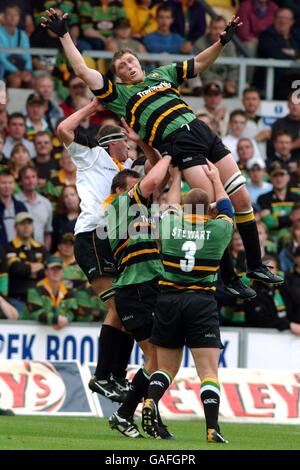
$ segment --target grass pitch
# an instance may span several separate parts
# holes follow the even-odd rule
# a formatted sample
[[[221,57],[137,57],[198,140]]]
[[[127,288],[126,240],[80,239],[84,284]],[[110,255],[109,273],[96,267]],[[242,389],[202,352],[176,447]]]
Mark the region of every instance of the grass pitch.
[[[118,450],[240,450],[300,450],[300,431],[299,426],[286,425],[242,424],[222,424],[221,428],[224,435],[229,441],[229,445],[213,444],[207,444],[205,440],[205,426],[203,421],[168,421],[170,431],[175,434],[177,440],[167,441],[150,439],[136,439],[126,438],[116,431],[109,428],[106,419],[92,418],[59,417],[18,416],[10,417],[0,416],[0,450]]]

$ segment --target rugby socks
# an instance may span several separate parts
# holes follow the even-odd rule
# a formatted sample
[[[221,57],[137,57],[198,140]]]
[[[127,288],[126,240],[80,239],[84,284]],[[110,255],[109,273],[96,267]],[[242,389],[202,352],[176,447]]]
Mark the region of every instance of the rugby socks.
[[[220,272],[222,280],[224,284],[229,284],[236,276],[236,275],[233,264],[231,255],[229,249],[229,247],[227,247],[224,252],[223,256],[220,263]]]
[[[150,378],[150,381],[148,389],[148,393],[147,398],[150,398],[154,400],[157,405],[160,399],[161,399],[165,392],[173,381],[173,376],[172,378],[171,374],[166,371],[162,370],[158,370],[153,373]]]
[[[116,346],[114,359],[112,365],[111,370],[114,376],[117,377],[125,378],[126,376],[127,367],[133,347],[134,343],[134,339],[131,335],[124,332],[125,331],[118,330],[118,343]]]
[[[95,374],[98,380],[106,380],[112,371],[112,365],[114,361],[115,354],[119,344],[119,330],[109,325],[103,324],[101,328],[99,339],[99,352],[97,365],[96,369]]]
[[[214,378],[205,377],[201,383],[200,390],[200,394],[201,400],[203,404],[206,423],[207,429],[215,429],[219,432],[218,420],[220,400],[220,386],[218,380]]]
[[[247,263],[247,268],[250,270],[254,270],[262,265],[261,258],[261,252],[259,239],[257,227],[256,222],[252,208],[250,211],[242,212],[236,212],[235,215],[236,224],[242,239],[244,246],[246,255]]]
[[[118,410],[119,416],[126,419],[132,419],[135,411],[142,398],[146,397],[149,384],[149,379],[150,377],[148,373],[144,368],[140,368],[134,377],[131,383],[130,389],[126,396],[125,400],[121,406]]]

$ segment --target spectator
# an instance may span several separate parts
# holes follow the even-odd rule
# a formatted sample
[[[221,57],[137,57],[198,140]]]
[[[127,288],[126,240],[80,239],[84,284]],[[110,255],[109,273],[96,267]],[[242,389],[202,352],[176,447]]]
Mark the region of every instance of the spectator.
[[[222,106],[222,102],[223,92],[222,86],[220,82],[209,82],[204,85],[203,90],[203,98],[204,104],[203,108],[198,110],[197,114],[202,113],[206,113],[209,117],[215,124],[216,133],[221,137],[223,137],[227,134],[229,121],[229,114],[228,110],[226,106]]]
[[[56,203],[62,191],[63,187],[77,184],[76,183],[76,167],[72,160],[70,155],[68,151],[64,148],[61,158],[59,162],[61,169],[55,175],[55,172],[47,182],[43,190],[43,194],[44,193],[48,199]]]
[[[57,248],[57,243],[59,238],[63,233],[68,232],[74,233],[75,224],[80,212],[80,202],[76,188],[76,186],[65,186],[62,191],[58,201],[53,220],[53,232],[52,251],[55,251]]]
[[[33,143],[25,138],[26,131],[25,122],[25,117],[20,113],[16,112],[11,114],[8,119],[8,135],[5,140],[5,143],[3,149],[3,153],[8,160],[10,158],[12,149],[14,148],[16,144],[22,144],[26,147],[29,152],[31,157],[33,158],[35,154],[35,149]]]
[[[293,206],[300,202],[300,196],[290,191],[288,187],[289,179],[288,172],[284,169],[276,166],[271,173],[270,178],[271,182],[273,185],[273,190],[263,195],[259,196],[258,203],[262,211],[262,220],[270,230],[273,230],[273,235],[275,236],[274,231],[286,228],[291,226],[292,222],[290,217]],[[276,237],[280,239],[281,233],[276,233]]]
[[[8,293],[8,274],[6,260],[6,253],[3,246],[1,244],[0,246],[0,296],[4,296],[6,297]]]
[[[2,151],[4,146],[4,142],[5,136],[4,131],[1,131],[0,129],[0,171],[7,168],[8,160],[9,159],[6,159],[4,154]]]
[[[277,248],[276,243],[269,239],[269,234],[267,226],[262,222],[261,221],[257,223],[258,231],[259,238],[262,256],[263,258],[267,255],[273,255],[277,256]]]
[[[50,178],[51,174],[59,170],[59,165],[57,161],[52,156],[52,152],[53,148],[50,136],[48,132],[43,131],[37,133],[34,139],[34,143],[36,151],[36,156],[33,160],[33,162],[38,171],[38,184],[40,188],[44,188],[46,181]]]
[[[279,119],[273,124],[272,129],[272,134],[271,138],[273,142],[275,137],[278,132],[283,130],[287,131],[291,133],[293,139],[292,146],[292,155],[296,160],[300,160],[300,103],[293,99],[293,95],[294,94],[290,93],[288,103],[289,113],[284,117]]]
[[[270,155],[267,162],[268,164],[268,169],[270,170],[274,164],[278,163],[277,164],[288,171],[290,173],[294,173],[297,169],[297,163],[296,159],[292,156],[292,152],[291,152],[293,144],[292,141],[292,134],[288,131],[281,130],[275,134],[273,143],[274,147],[274,153]]]
[[[16,200],[12,195],[14,191],[15,185],[15,181],[13,175],[8,171],[6,170],[0,173],[0,244],[5,247],[15,236],[15,216],[20,212],[26,212],[26,206],[21,202]]]
[[[283,294],[284,288],[283,286],[276,287],[268,285],[262,283],[254,282],[253,287],[257,294],[256,298],[244,304],[247,327],[271,328],[275,328],[280,331],[289,330],[296,335],[300,335],[300,324],[289,320]],[[274,273],[278,272],[277,263],[277,259],[271,255],[267,255],[262,261],[270,263],[269,267]]]
[[[57,121],[64,116],[62,109],[53,101],[54,85],[51,77],[48,73],[42,72],[36,78],[34,84],[34,89],[36,93],[43,98],[46,111],[45,110],[44,116],[48,127],[51,131],[53,133],[57,125]]]
[[[21,54],[9,54],[1,51],[0,56],[0,63],[3,65],[8,87],[21,88],[19,87],[31,88],[32,80],[32,63],[30,55],[25,53]],[[4,25],[0,29],[0,48],[29,48],[29,41],[25,32],[18,28],[20,21],[21,9],[15,5],[8,5],[4,11]]]
[[[300,248],[299,246],[294,250],[293,263],[293,270],[285,275],[285,279],[286,281],[282,288],[282,295],[285,301],[287,308],[289,320],[300,324]]]
[[[243,92],[243,104],[246,116],[246,127],[244,133],[244,137],[249,137],[256,140],[257,144],[261,156],[265,161],[266,157],[266,148],[267,142],[271,135],[271,130],[265,125],[262,117],[257,114],[259,108],[261,103],[259,91],[253,87],[248,87]]]
[[[81,22],[81,28],[83,32],[84,39],[88,42],[93,49],[100,50],[105,49],[107,38],[111,36],[114,22],[120,18],[125,17],[125,11],[121,1],[117,0],[108,0],[99,2],[99,0],[82,0],[80,4],[79,10]]]
[[[229,124],[229,133],[224,137],[223,142],[228,148],[232,154],[233,158],[238,162],[239,157],[237,153],[237,145],[239,140],[244,134],[246,126],[246,116],[244,111],[240,110],[235,110],[230,113]],[[251,140],[254,150],[253,156],[256,158],[261,158],[259,152],[256,142],[252,138]]]
[[[46,110],[46,104],[44,99],[42,96],[33,93],[28,96],[26,103],[26,107],[27,115],[25,123],[27,136],[30,141],[32,141],[37,133],[43,131],[50,132],[48,125],[44,117]]]
[[[167,5],[160,5],[157,10],[157,20],[158,26],[157,31],[149,34],[145,36],[143,42],[147,50],[152,53],[157,53],[166,52],[172,54],[186,53],[187,54],[192,52],[192,47],[191,42],[185,41],[184,37],[177,33],[171,33],[171,26],[173,22],[173,15],[172,8]]]
[[[80,78],[73,75],[70,79],[68,84],[68,88],[69,94],[68,96],[60,105],[66,117],[69,116],[75,112],[74,105],[74,101],[75,97],[86,97],[87,86],[86,85]]]
[[[278,8],[278,6],[271,0],[244,0],[241,5],[237,13],[243,23],[241,27],[238,29],[237,34],[245,47],[250,57],[255,57],[256,55],[258,41],[260,33],[265,30],[273,24],[274,15]]]
[[[29,153],[25,146],[21,144],[17,144],[13,149],[11,153],[11,157],[8,164],[8,170],[10,171],[14,178],[16,183],[15,193],[19,191],[19,173],[22,168],[26,166],[31,164],[31,158]]]
[[[129,20],[132,28],[132,38],[142,39],[144,36],[157,30],[156,12],[158,5],[152,6],[152,0],[123,0],[126,16]]]
[[[1,104],[1,101],[0,103],[0,132],[5,134],[6,135],[8,120],[8,115],[7,111],[6,106]]]
[[[7,261],[9,277],[9,299],[16,308],[20,312],[24,309],[26,301],[28,289],[34,287],[39,279],[44,277],[44,263],[47,251],[45,247],[36,242],[33,238],[33,217],[27,212],[21,212],[16,215],[15,222],[16,236],[6,248],[7,254]]]
[[[38,184],[38,176],[36,168],[29,166],[24,166],[20,172],[20,184],[22,189],[23,190],[16,195],[16,199],[24,203],[28,212],[29,212],[33,219],[33,227],[34,239],[49,250],[51,249],[52,233],[52,224],[53,210],[50,202],[36,191]]]
[[[213,82],[219,82],[223,83],[225,97],[230,97],[236,95],[237,91],[238,71],[238,66],[234,65],[223,65],[218,63],[214,63],[200,75],[204,83]],[[219,16],[211,19],[207,33],[196,41],[193,47],[193,53],[196,54],[207,48],[219,40],[221,34],[224,30],[226,26],[226,21],[223,17]],[[235,58],[237,54],[235,46],[233,42],[229,42],[223,50],[221,55],[224,57],[231,57]]]
[[[280,265],[281,269],[285,272],[292,270],[294,263],[294,256],[296,251],[300,246],[300,220],[296,220],[298,221],[293,222],[292,228],[291,230],[292,238],[279,253],[279,257]]]
[[[258,197],[269,192],[272,190],[272,184],[268,182],[264,181],[265,167],[263,160],[251,159],[246,165],[249,172],[249,178],[246,185],[252,204],[257,204]]]
[[[253,140],[249,138],[243,137],[242,136],[239,140],[238,139],[236,151],[237,150],[238,159],[237,163],[239,168],[242,172],[246,179],[248,179],[248,170],[247,166],[248,162],[253,161],[261,161],[262,159],[254,156],[254,151]]]
[[[37,284],[36,288],[29,289],[27,299],[27,310],[24,314],[24,318],[38,321],[43,324],[47,324],[52,325],[54,329],[59,330],[69,325],[74,318],[77,308],[77,304],[73,292],[65,287],[62,281],[63,275],[63,262],[60,257],[50,256],[45,263],[46,269],[45,271],[46,277]]]
[[[294,20],[292,11],[286,8],[281,8],[276,11],[274,19],[274,24],[260,34],[257,54],[259,58],[270,58],[282,60],[288,60],[292,61],[300,58],[300,37],[299,30],[293,28]],[[274,74],[274,98],[285,100],[292,88],[292,82],[299,78],[299,69],[284,69],[276,68]],[[259,89],[264,89],[265,75],[265,69],[259,68],[255,74],[254,81]]]
[[[32,0],[1,0],[1,5],[0,10],[1,8],[0,16],[3,10],[8,6],[16,5],[19,7],[21,15],[20,20],[19,27],[23,30],[25,30],[28,36],[31,34],[34,29],[34,27],[32,15]]]
[[[172,25],[172,32],[178,34],[186,39],[191,45],[200,37],[205,33],[206,25],[205,15],[205,11],[202,5],[198,1],[194,0],[185,0],[187,1],[179,0],[171,0],[166,3],[172,7],[173,13],[174,21]],[[189,53],[188,51],[185,53]]]
[[[131,33],[131,28],[130,21],[126,18],[121,18],[115,21],[113,32],[113,37],[108,39],[106,48],[108,51],[115,52],[119,50],[125,49],[129,49],[137,53],[141,53],[146,51],[146,50],[142,43],[137,40],[132,38]]]

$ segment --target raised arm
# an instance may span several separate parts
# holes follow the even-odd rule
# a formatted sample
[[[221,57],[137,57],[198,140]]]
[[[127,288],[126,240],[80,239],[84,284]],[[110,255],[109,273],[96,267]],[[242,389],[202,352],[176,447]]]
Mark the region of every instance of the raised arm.
[[[177,168],[179,167],[174,167],[170,166],[169,168],[169,172],[172,179],[172,181],[167,194],[167,204],[172,205],[179,205],[181,201],[181,171]]]
[[[99,71],[87,67],[82,56],[76,47],[68,31],[67,24],[67,14],[60,16],[56,13],[55,9],[51,8],[46,11],[46,17],[42,17],[42,21],[41,25],[55,33],[59,38],[68,59],[76,75],[82,79],[91,90],[101,89],[104,85],[102,75]]]
[[[241,26],[242,24],[239,17],[233,17],[229,22],[226,27],[224,31],[220,34],[220,40],[216,42],[211,46],[204,50],[194,57],[194,68],[195,74],[202,72],[208,68],[218,57],[222,51],[224,46],[231,40],[237,28]]]
[[[62,142],[68,146],[74,141],[75,134],[74,132],[76,128],[80,125],[81,121],[85,119],[90,116],[97,110],[98,102],[97,98],[94,98],[90,103],[74,113],[60,123],[57,129],[57,134],[59,138]]]
[[[140,190],[143,196],[147,198],[156,191],[163,181],[167,174],[169,166],[171,161],[171,157],[167,155],[160,159],[144,178],[142,180],[140,184]]]
[[[149,161],[152,167],[160,160],[161,156],[159,152],[152,147],[150,146],[142,140],[139,136],[127,123],[123,117],[121,119],[122,128],[123,127],[128,139],[134,141],[141,148],[144,153],[144,154]]]

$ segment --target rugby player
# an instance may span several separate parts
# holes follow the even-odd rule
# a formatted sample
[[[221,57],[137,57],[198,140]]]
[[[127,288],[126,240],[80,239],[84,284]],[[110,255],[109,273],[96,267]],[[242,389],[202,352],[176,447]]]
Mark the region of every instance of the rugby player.
[[[159,293],[158,281],[162,275],[163,269],[159,251],[155,239],[155,221],[149,210],[152,200],[151,195],[162,185],[168,174],[168,168],[171,160],[171,156],[164,156],[139,183],[140,176],[137,172],[130,170],[123,170],[115,177],[112,183],[112,196],[108,199],[107,214],[107,224],[110,245],[116,261],[117,274],[113,282],[117,312],[125,328],[132,336],[142,349],[145,359],[144,366],[139,369],[132,381],[130,390],[120,408],[109,419],[110,426],[128,437],[135,438],[142,437],[134,420],[134,413],[141,399],[146,397],[150,374],[157,368],[156,348],[149,342]],[[158,417],[157,437],[169,440],[173,437]]]
[[[207,428],[207,441],[221,443],[227,442],[220,432],[218,421],[218,415],[220,399],[220,386],[218,380],[218,362],[220,349],[223,347],[220,339],[219,320],[217,305],[214,295],[216,288],[217,271],[224,251],[232,238],[233,224],[233,208],[220,180],[218,169],[208,160],[207,175],[212,182],[215,192],[216,206],[218,213],[215,220],[208,217],[209,195],[201,189],[194,189],[189,192],[186,198],[183,212],[177,210],[171,205],[162,215],[160,225],[160,236],[164,270],[163,279],[159,281],[161,292],[157,307],[157,311],[150,340],[157,348],[158,370],[151,375],[147,398],[144,403],[142,414],[142,427],[147,434],[154,437],[158,436],[158,402],[171,384],[180,367],[184,345],[190,348],[201,383],[200,396],[203,404]],[[180,203],[180,190],[181,176],[178,169],[168,194],[168,204],[176,204]]]
[[[77,220],[75,228],[75,243],[74,250],[77,263],[85,274],[95,291],[108,306],[108,312],[101,329],[99,340],[99,355],[95,374],[89,382],[89,386],[92,391],[100,393],[114,401],[122,402],[129,388],[126,378],[126,370],[133,344],[133,338],[123,331],[123,327],[116,313],[113,296],[112,281],[116,273],[114,261],[104,228],[104,216],[101,212],[103,200],[110,194],[112,180],[124,166],[131,166],[132,161],[127,159],[128,153],[127,136],[137,142],[142,148],[153,163],[156,157],[153,150],[142,142],[136,133],[127,127],[128,132],[117,126],[106,126],[100,129],[93,147],[89,147],[90,142],[82,135],[78,135],[76,130],[82,120],[94,113],[97,107],[97,98],[93,101],[61,122],[58,128],[58,135],[70,154],[77,168],[77,179],[76,184],[81,203],[81,212]]]

